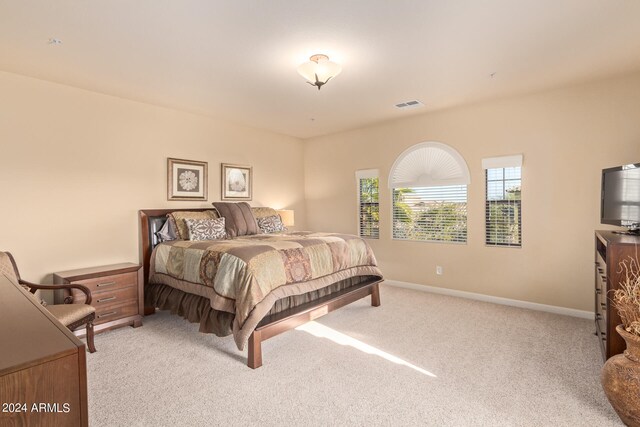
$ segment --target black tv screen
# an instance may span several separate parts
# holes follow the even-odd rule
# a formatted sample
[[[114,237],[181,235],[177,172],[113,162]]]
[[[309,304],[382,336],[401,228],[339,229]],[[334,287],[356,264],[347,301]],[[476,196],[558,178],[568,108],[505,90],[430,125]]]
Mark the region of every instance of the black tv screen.
[[[640,228],[640,163],[637,163],[602,170],[602,176],[601,199],[601,223],[606,224],[618,225],[634,229]]]

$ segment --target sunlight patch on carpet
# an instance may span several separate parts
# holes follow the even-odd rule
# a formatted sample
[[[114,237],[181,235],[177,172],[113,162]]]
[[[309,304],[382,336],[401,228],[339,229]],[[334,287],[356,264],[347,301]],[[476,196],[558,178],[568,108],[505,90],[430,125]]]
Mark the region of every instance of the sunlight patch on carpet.
[[[374,355],[399,365],[406,366],[430,377],[437,378],[437,376],[426,370],[412,364],[396,356],[392,355],[374,347],[340,332],[314,321],[310,321],[294,329],[306,332],[314,336],[321,338],[326,338],[338,344],[343,345],[350,346],[365,353]]]

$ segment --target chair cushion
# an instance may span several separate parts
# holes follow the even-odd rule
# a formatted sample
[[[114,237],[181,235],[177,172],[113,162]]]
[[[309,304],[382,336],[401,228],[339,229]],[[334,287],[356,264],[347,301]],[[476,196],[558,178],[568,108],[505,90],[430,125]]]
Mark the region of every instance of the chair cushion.
[[[95,308],[93,306],[85,304],[57,304],[55,305],[49,305],[45,308],[64,325],[67,326],[95,312]]]

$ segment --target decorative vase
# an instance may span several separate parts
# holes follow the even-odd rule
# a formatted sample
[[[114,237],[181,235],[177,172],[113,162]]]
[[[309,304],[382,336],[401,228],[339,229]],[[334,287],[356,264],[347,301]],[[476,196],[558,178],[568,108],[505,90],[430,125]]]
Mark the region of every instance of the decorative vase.
[[[608,399],[622,421],[628,426],[640,426],[640,337],[627,332],[622,325],[617,325],[616,330],[625,341],[627,349],[623,353],[609,358],[604,365],[601,372],[601,382]]]

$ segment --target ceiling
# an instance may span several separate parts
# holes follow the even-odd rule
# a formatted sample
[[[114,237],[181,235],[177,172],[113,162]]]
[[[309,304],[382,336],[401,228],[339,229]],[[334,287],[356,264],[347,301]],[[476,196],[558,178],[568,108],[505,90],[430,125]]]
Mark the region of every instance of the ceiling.
[[[108,0],[5,0],[0,3],[0,69],[111,95],[199,113],[304,139],[408,115],[488,99],[524,93],[640,69],[640,1],[632,0],[364,0],[360,1],[256,0]],[[298,75],[295,68],[315,53],[324,53],[344,66],[342,73],[319,91]],[[393,104],[415,99],[424,102],[424,108],[397,110]],[[49,38],[61,39],[61,45],[48,45]]]

